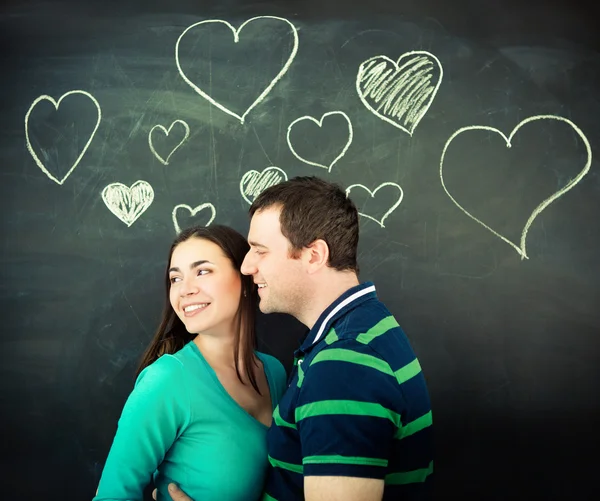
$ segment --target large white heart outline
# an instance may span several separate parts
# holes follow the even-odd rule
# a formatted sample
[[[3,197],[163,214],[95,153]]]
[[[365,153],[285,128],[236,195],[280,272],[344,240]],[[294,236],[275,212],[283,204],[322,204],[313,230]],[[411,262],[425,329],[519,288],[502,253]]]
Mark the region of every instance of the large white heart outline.
[[[251,110],[259,104],[288,70],[296,55],[299,43],[297,29],[290,21],[284,18],[273,16],[258,16],[247,20],[236,30],[231,24],[223,20],[205,20],[193,24],[184,30],[177,40],[175,50],[175,57],[178,70],[183,79],[189,85],[200,95],[214,105],[226,113],[237,118],[243,124],[246,117]],[[232,32],[234,36],[234,43],[239,43],[239,34],[247,24],[258,19],[272,19],[285,22],[291,27],[294,43],[292,51],[288,59],[278,74],[250,106],[241,116],[222,105],[215,100],[209,95],[203,91],[188,78],[181,67],[179,59],[179,43],[188,31],[200,25],[210,23],[221,23],[227,26]]]
[[[152,203],[154,199],[154,191],[151,185],[147,182],[142,180],[138,180],[130,186],[117,182],[107,185],[102,191],[101,196],[108,209],[119,219],[129,227],[145,212]],[[133,212],[125,213],[119,210],[115,205],[115,200],[110,197],[116,193],[127,193],[130,197],[138,187],[146,190],[145,199],[137,206]]]
[[[353,140],[353,130],[351,121],[347,114],[341,111],[331,111],[333,112],[328,112],[322,115],[321,119],[318,122],[313,116],[302,116],[293,121],[289,126],[287,130],[287,142],[290,149],[294,156],[304,163],[326,169],[330,172],[334,165],[345,155]],[[347,122],[349,135],[348,140],[341,152],[333,161],[329,166],[307,160],[298,154],[293,147],[290,138],[291,128],[297,123],[304,120],[310,120],[322,128],[323,122],[325,118],[332,115],[342,115]]]
[[[445,144],[440,161],[440,177],[443,189],[454,203],[460,209],[468,216],[513,247],[521,257],[521,259],[529,259],[526,250],[526,239],[528,230],[535,219],[547,206],[574,187],[586,175],[590,168],[592,160],[592,153],[590,144],[588,140],[581,130],[571,121],[563,117],[551,115],[536,115],[523,120],[515,127],[508,137],[502,132],[495,128],[487,126],[469,126],[461,128],[452,135]],[[553,194],[538,205],[531,214],[526,223],[522,231],[520,246],[518,246],[488,226],[465,209],[455,200],[446,188],[443,177],[443,168],[444,158],[448,147],[454,138],[464,131],[471,130],[485,130],[499,134],[506,142],[508,148],[511,148],[511,140],[520,128],[527,123],[538,120],[548,120],[546,119],[561,121],[566,123],[572,127],[582,140],[585,146],[587,153],[587,161],[584,167],[579,174],[562,188]]]
[[[288,176],[283,170],[278,167],[272,166],[266,168],[261,171],[252,170],[248,171],[243,175],[239,186],[241,195],[246,202],[251,205],[252,201],[247,198],[247,194],[245,189],[245,185],[248,181],[248,178],[258,175],[258,180],[267,172],[274,172],[280,174],[284,180],[288,181]],[[280,180],[274,183],[265,185],[264,181],[262,185],[256,186],[254,191],[258,191],[255,197],[261,192],[265,189],[281,182]],[[252,193],[248,194],[252,196]]]
[[[180,234],[181,229],[178,223],[177,218],[177,211],[183,208],[189,211],[192,217],[201,211],[207,208],[211,209],[211,217],[208,222],[205,226],[209,226],[214,220],[216,216],[216,210],[213,204],[208,202],[198,206],[194,208],[186,204],[180,204],[174,207],[172,214],[172,218],[174,225],[176,233]]]
[[[164,126],[160,124],[155,125],[149,132],[148,137],[149,147],[152,153],[156,156],[159,161],[165,165],[168,165],[170,157],[174,154],[177,150],[188,138],[190,133],[190,129],[188,124],[183,120],[178,119],[173,121],[168,130]],[[161,157],[155,149],[152,140],[152,134],[155,129],[158,128],[164,132],[167,137],[176,123],[180,123],[184,126],[185,132],[184,138],[172,149],[166,160]]]
[[[365,213],[359,212],[359,214],[378,223],[382,228],[385,228],[384,223],[385,219],[399,206],[403,199],[404,193],[402,189],[398,184],[391,182],[384,182],[378,186],[375,190],[371,191],[370,189],[365,186],[361,184],[354,184],[350,186],[346,189],[346,196],[348,197],[351,190],[356,187],[359,187],[365,190],[370,194],[371,198],[374,198],[376,193],[382,188],[387,186],[391,186],[395,187],[399,190],[400,194],[398,201],[385,213],[383,217],[379,220]]]
[[[406,132],[412,137],[414,131],[421,120],[430,107],[437,93],[443,78],[443,68],[438,58],[430,52],[424,51],[411,51],[403,54],[395,61],[384,55],[375,56],[368,59],[361,64],[357,73],[356,84],[356,89],[360,99],[367,109],[379,118]],[[368,102],[363,95],[363,91],[360,86],[362,76],[363,76],[365,66],[372,61],[382,59],[392,64],[396,71],[401,70],[399,63],[403,58],[421,54],[432,58],[436,62],[440,72],[438,81],[431,94],[426,105],[420,109],[413,121],[413,126],[409,129],[375,110]]]
[[[46,95],[42,95],[35,99],[28,110],[25,117],[25,126],[26,146],[29,152],[32,156],[36,164],[48,177],[59,185],[62,185],[77,166],[83,157],[92,141],[101,121],[101,109],[97,100],[88,92],[81,90],[73,90],[63,94],[57,102],[53,97]],[[50,101],[54,106],[57,112],[63,99],[72,94],[81,94],[86,96],[92,100],[98,111],[98,117],[94,128],[87,142],[73,165],[60,181],[47,170],[35,152],[31,144],[28,128],[28,124],[30,115],[35,106],[42,100]]]

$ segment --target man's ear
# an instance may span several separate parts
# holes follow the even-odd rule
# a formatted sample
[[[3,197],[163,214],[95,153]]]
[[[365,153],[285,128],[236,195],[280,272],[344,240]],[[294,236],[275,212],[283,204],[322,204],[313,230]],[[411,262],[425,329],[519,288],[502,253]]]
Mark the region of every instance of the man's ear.
[[[327,244],[323,239],[318,239],[313,242],[303,249],[303,260],[307,270],[311,274],[326,266],[329,261],[329,249]]]

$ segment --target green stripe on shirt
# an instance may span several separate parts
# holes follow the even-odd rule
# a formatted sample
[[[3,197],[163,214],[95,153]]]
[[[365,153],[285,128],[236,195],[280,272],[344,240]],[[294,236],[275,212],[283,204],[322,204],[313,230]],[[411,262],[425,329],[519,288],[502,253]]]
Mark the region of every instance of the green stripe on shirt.
[[[400,485],[414,483],[420,483],[424,482],[427,478],[433,471],[433,461],[431,461],[428,468],[425,468],[411,471],[395,473],[389,474],[385,476],[385,485]]]
[[[416,357],[414,360],[400,369],[394,372],[394,374],[399,384],[402,384],[415,376],[421,372],[421,367],[419,362]]]
[[[277,501],[277,499],[269,495],[269,494],[265,492],[262,497],[261,500],[262,501]]]
[[[329,345],[333,343],[339,339],[336,332],[334,328],[332,327],[325,338],[325,341],[327,345]]]
[[[418,432],[427,427],[432,425],[432,413],[430,410],[429,412],[398,429],[395,435],[395,439],[402,439]]]
[[[365,416],[388,419],[397,427],[401,425],[400,415],[376,403],[348,400],[324,400],[307,404],[300,406],[295,409],[295,418],[297,423],[303,419],[327,415],[346,415]]]
[[[319,455],[317,456],[310,456],[303,458],[303,464],[340,464],[363,465],[387,467],[388,463],[388,460],[384,459],[365,457],[355,457],[336,455]]]
[[[273,419],[276,425],[282,427],[288,427],[293,429],[297,429],[296,425],[288,422],[283,419],[280,414],[279,408],[279,404],[273,413]]]
[[[316,363],[326,361],[331,361],[352,363],[369,367],[377,370],[391,376],[395,375],[389,366],[388,363],[374,356],[357,352],[353,350],[340,348],[330,348],[320,351],[311,362],[310,366]]]
[[[385,333],[389,330],[393,328],[399,327],[399,325],[393,316],[390,315],[380,321],[373,327],[366,332],[358,335],[356,338],[357,341],[364,344],[368,344],[375,338]]]
[[[268,458],[269,461],[272,466],[280,468],[297,473],[303,474],[303,466],[301,465],[284,462],[279,460],[275,459],[269,455]]]

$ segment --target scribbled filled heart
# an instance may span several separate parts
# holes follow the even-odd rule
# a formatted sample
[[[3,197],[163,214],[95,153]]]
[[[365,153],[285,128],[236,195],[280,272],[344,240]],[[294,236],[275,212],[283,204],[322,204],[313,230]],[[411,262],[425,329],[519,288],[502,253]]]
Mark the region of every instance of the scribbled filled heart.
[[[251,204],[258,195],[267,188],[287,180],[287,174],[280,168],[271,166],[265,169],[261,172],[253,170],[246,172],[242,178],[240,184],[240,191],[242,196],[247,203]]]
[[[372,191],[364,185],[358,184],[353,184],[346,189],[346,195],[351,198],[353,198],[350,192],[354,191],[354,194],[362,190],[366,191],[370,195],[370,199],[374,199],[379,191],[383,188],[392,190],[395,192],[394,196],[395,200],[391,206],[386,211],[382,217],[378,219],[372,215],[368,214],[364,207],[359,208],[359,214],[379,224],[383,228],[385,227],[384,223],[387,218],[401,203],[404,195],[402,188],[398,184],[391,182],[384,182],[378,186],[375,190]]]
[[[129,187],[121,183],[111,183],[104,188],[101,195],[105,204],[113,214],[129,227],[133,224],[148,207],[152,204],[154,197],[154,192],[150,184],[142,180],[138,180]]]
[[[247,20],[236,30],[229,22],[222,20],[205,20],[194,24],[185,29],[176,42],[175,54],[177,67],[182,78],[194,91],[218,108],[244,123],[246,117],[255,107],[259,105],[288,70],[297,53],[298,47],[298,35],[295,27],[288,19],[272,16],[259,16]],[[237,113],[219,102],[205,89],[204,90],[188,76],[181,65],[182,49],[182,42],[185,38],[199,34],[200,30],[218,27],[224,27],[230,31],[234,45],[230,46],[230,52],[235,54],[238,43],[245,45],[253,42],[257,48],[254,52],[257,58],[253,64],[244,68],[244,75],[240,74],[234,66],[230,68],[224,67],[219,74],[217,70],[217,65],[210,65],[210,87],[216,90],[233,82],[237,86],[231,89],[238,93],[240,84],[250,82],[263,77],[265,58],[260,57],[262,52],[272,49],[273,43],[269,36],[264,35],[265,26],[273,25],[273,23],[283,23],[291,37],[291,51],[274,77],[242,114]],[[252,36],[243,37],[251,23],[254,28],[263,27],[260,43],[256,43],[259,31]],[[289,42],[289,38],[280,40],[282,47]],[[253,70],[257,73],[251,76],[246,73]],[[207,37],[207,44],[211,43],[211,38]],[[191,68],[187,66],[189,72]]]
[[[196,219],[195,224],[199,224],[205,226],[209,226],[214,220],[216,216],[216,210],[213,204],[209,203],[204,203],[193,208],[187,204],[182,204],[175,206],[172,212],[172,218],[176,233],[181,233],[181,222],[180,220],[182,211],[186,215],[188,220],[193,217]],[[185,226],[190,226],[189,224]]]
[[[80,90],[74,90],[66,93],[61,96],[58,101],[47,95],[42,95],[35,99],[26,114],[25,119],[25,126],[26,146],[36,164],[48,178],[60,185],[64,183],[80,162],[88,149],[93,139],[101,120],[101,109],[97,100],[90,93]],[[88,139],[73,164],[68,168],[66,173],[60,178],[56,176],[51,172],[47,162],[49,155],[42,150],[41,154],[43,161],[35,150],[33,146],[34,141],[30,133],[30,123],[31,113],[38,104],[45,101],[51,102],[57,112],[61,103],[66,97],[82,96],[85,98],[82,102],[80,106],[88,106],[90,100],[94,107],[94,111],[97,113],[95,123],[92,131]],[[72,137],[74,141],[77,134],[75,133]],[[57,131],[61,136],[65,132]]]
[[[468,216],[515,249],[522,259],[528,259],[526,243],[528,230],[536,218],[546,207],[573,188],[586,175],[590,168],[592,159],[591,147],[588,140],[581,130],[571,121],[562,117],[550,115],[539,115],[530,117],[520,122],[512,131],[508,137],[498,129],[487,126],[469,126],[461,128],[452,135],[445,144],[440,161],[440,178],[443,189],[454,204]],[[539,204],[529,216],[521,234],[520,245],[516,244],[489,226],[462,206],[448,190],[444,179],[445,167],[444,162],[448,148],[456,137],[469,131],[480,130],[491,132],[500,136],[505,142],[507,147],[511,148],[511,143],[516,133],[526,124],[543,120],[560,121],[569,125],[577,134],[584,144],[586,151],[586,160],[581,171],[561,188]]]
[[[188,139],[190,132],[189,126],[184,120],[175,120],[168,129],[159,124],[155,125],[150,131],[148,135],[149,148],[159,161],[165,165],[168,165],[171,157],[184,142]],[[181,138],[175,145],[166,156],[159,154],[156,149],[153,138],[153,134],[161,132],[168,138],[175,125],[179,126],[173,134]]]
[[[383,55],[372,57],[361,64],[358,71],[356,82],[357,92],[362,102],[370,111],[383,120],[405,131],[411,135],[431,105],[442,81],[443,71],[440,61],[433,54],[423,51],[414,51],[403,54],[397,62]]]

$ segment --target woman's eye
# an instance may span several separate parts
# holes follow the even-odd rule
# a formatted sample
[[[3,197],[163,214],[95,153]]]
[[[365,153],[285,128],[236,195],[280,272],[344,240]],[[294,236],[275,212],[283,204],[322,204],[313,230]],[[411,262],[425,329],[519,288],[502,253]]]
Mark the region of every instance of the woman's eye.
[[[170,279],[169,279],[171,284],[173,284],[179,281],[180,281],[180,277],[170,277]]]
[[[198,270],[198,275],[204,275],[209,273],[209,270],[201,269],[202,270]]]

